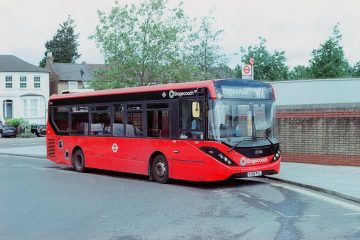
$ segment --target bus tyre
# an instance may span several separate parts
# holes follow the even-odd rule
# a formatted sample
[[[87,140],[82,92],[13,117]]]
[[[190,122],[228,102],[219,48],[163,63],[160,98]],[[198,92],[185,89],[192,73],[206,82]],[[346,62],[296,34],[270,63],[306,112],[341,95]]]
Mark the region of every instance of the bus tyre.
[[[157,155],[154,159],[152,164],[151,173],[156,182],[161,183],[167,183],[169,178],[169,170],[168,163],[166,159],[163,155]]]
[[[80,172],[84,172],[85,170],[85,158],[82,150],[80,149],[77,149],[73,155],[73,164],[75,171]]]

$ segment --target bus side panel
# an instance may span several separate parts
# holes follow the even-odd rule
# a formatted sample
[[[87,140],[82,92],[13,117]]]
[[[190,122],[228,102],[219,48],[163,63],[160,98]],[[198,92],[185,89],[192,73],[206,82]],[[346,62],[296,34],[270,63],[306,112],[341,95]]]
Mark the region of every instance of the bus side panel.
[[[170,177],[175,179],[179,179],[193,181],[205,181],[205,171],[206,159],[203,154],[198,148],[199,141],[175,140],[170,143],[172,149],[170,152],[173,165],[170,172]]]
[[[148,144],[143,143],[147,140],[140,138],[113,138],[106,146],[112,148],[116,145],[117,150],[111,154],[112,158],[112,170],[139,174],[146,175],[148,174],[148,159],[144,155],[144,146]]]

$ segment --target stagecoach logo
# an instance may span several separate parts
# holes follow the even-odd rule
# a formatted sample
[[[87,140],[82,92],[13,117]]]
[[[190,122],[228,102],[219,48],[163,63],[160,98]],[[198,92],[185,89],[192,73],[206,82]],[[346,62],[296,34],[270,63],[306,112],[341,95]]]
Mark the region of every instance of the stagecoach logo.
[[[170,90],[169,93],[169,98],[179,97],[186,96],[194,96],[197,92],[197,90],[186,91],[180,92],[172,90]],[[164,98],[166,97],[166,93],[164,91],[162,95],[163,97]]]
[[[252,164],[254,165],[258,163],[264,163],[268,162],[268,159],[266,157],[262,158],[257,158],[251,159],[246,157],[242,157],[240,160],[240,165],[242,166],[246,166],[248,164]]]
[[[118,150],[118,145],[115,143],[113,143],[112,146],[112,150],[115,154]]]

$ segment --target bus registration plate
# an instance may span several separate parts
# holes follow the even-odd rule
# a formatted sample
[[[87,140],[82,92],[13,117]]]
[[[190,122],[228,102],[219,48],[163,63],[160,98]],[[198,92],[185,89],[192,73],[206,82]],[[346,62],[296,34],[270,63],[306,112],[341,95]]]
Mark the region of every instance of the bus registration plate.
[[[250,177],[262,176],[262,171],[256,171],[254,172],[249,172],[248,171],[247,176]]]

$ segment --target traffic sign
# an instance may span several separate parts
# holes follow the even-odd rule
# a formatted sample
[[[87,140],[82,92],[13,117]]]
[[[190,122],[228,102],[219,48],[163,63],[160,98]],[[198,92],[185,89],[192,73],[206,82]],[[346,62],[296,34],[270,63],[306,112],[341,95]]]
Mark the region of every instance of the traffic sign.
[[[249,62],[251,65],[254,65],[254,58],[252,57],[250,57]]]
[[[251,67],[253,66],[249,65],[245,65],[242,70],[242,75],[245,76],[251,76]]]

